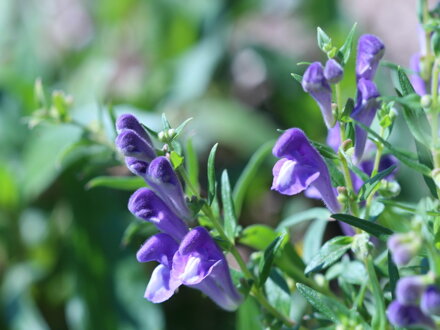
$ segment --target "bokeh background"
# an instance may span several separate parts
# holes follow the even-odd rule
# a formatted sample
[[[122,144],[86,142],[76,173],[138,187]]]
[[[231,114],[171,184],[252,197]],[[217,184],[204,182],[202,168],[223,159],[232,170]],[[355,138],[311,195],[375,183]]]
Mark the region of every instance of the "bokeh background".
[[[133,227],[134,219],[125,207],[131,192],[105,188],[86,189],[86,182],[99,175],[128,175],[111,145],[115,135],[108,121],[109,109],[115,113],[134,112],[148,126],[159,129],[161,112],[165,112],[171,123],[176,126],[188,117],[194,118],[186,129],[185,138],[191,138],[200,157],[201,181],[204,185],[207,154],[214,143],[219,142],[217,169],[228,168],[233,183],[251,155],[259,146],[277,137],[277,128],[300,127],[313,139],[324,141],[326,132],[318,107],[291,76],[291,72],[302,74],[305,66],[296,66],[299,61],[325,60],[315,43],[316,27],[321,26],[332,37],[335,44],[341,44],[353,23],[358,22],[357,35],[367,32],[379,35],[387,45],[386,60],[406,65],[410,55],[418,49],[415,1],[351,0],[160,0],[0,0],[0,329],[251,329],[253,325],[237,322],[235,314],[223,312],[197,291],[184,288],[169,301],[161,305],[150,304],[142,296],[153,266],[137,264],[134,253],[149,233]],[[284,198],[269,191],[273,160],[269,159],[255,178],[248,193],[240,223],[244,226],[254,223],[277,224],[283,217],[318,203],[300,197]],[[35,117],[42,105],[35,93],[35,81],[40,78],[48,100],[53,91],[62,90],[74,99],[69,111],[76,123],[66,124],[44,121],[36,125]],[[415,201],[424,191],[407,178],[403,168],[400,175],[404,198]],[[345,96],[354,96],[353,58],[347,68],[343,92]],[[376,79],[382,92],[392,91],[389,70],[382,68]],[[406,130],[401,126],[393,138],[406,148]],[[296,238],[299,247],[302,239],[300,228]]]

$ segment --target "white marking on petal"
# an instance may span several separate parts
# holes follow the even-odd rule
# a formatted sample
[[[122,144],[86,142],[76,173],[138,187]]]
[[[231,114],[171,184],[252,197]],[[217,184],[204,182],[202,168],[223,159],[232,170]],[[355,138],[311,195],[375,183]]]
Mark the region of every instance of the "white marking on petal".
[[[285,187],[290,185],[292,180],[292,177],[295,166],[297,162],[292,160],[288,160],[284,162],[284,163],[280,169],[280,170],[277,177],[276,186],[284,188]]]

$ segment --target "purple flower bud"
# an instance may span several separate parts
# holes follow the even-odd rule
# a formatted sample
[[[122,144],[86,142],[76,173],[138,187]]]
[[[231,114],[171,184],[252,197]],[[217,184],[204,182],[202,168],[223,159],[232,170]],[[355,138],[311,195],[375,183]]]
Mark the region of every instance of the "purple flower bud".
[[[435,285],[430,285],[425,291],[422,296],[421,301],[421,308],[425,314],[432,315],[440,316],[440,292],[439,288]]]
[[[416,92],[418,94],[422,96],[428,94],[427,91],[426,83],[420,75],[421,70],[420,63],[421,58],[420,54],[417,53],[412,56],[410,60],[410,69],[415,73],[410,75],[410,81]]]
[[[146,162],[133,157],[125,157],[125,162],[128,169],[134,174],[138,176],[144,177],[145,176],[148,169],[148,163]]]
[[[417,253],[420,247],[420,239],[412,235],[404,234],[393,234],[388,240],[387,244],[392,256],[394,263],[399,266],[404,266],[408,264],[411,260]]]
[[[137,253],[137,258],[139,262],[156,261],[160,263],[154,270],[151,276],[150,280],[146,289],[144,297],[154,303],[159,303],[169,299],[181,284],[181,282],[171,276],[172,259],[179,246],[168,234],[160,233],[153,236],[147,240]]]
[[[335,84],[341,81],[343,77],[343,69],[339,63],[335,60],[333,59],[329,59],[326,63],[324,70],[324,76],[330,84]]]
[[[165,157],[161,156],[154,159],[150,164],[147,171],[147,175],[145,175],[145,179],[148,183],[175,214],[182,218],[189,219],[190,213],[185,201],[183,190],[180,182],[169,160]]]
[[[376,112],[379,106],[379,102],[375,99],[379,96],[376,86],[372,81],[361,78],[358,82],[357,86],[358,90],[357,104],[351,116],[352,118],[369,127],[371,124],[376,114]],[[355,133],[355,159],[359,162],[361,159],[364,151],[367,138],[367,132],[356,124]]]
[[[408,305],[403,305],[397,301],[393,301],[388,307],[387,311],[387,315],[388,319],[394,326],[401,327],[419,326],[423,327],[427,327],[430,329],[434,329],[435,325],[432,319],[424,314],[419,307]]]
[[[357,55],[356,62],[356,76],[357,80],[363,78],[369,80],[373,80],[376,71],[380,60],[384,56],[385,47],[381,40],[377,36],[365,34],[360,37],[358,41]]]
[[[176,240],[179,241],[183,238],[188,231],[186,224],[172,212],[164,202],[151,190],[147,188],[139,188],[130,198],[128,206],[131,213],[132,213],[139,218],[152,223],[161,231],[169,235]]]
[[[146,162],[150,162],[156,156],[153,148],[139,134],[134,131],[130,129],[124,129],[117,137],[115,142],[117,146],[126,157],[134,157],[138,159]]]
[[[307,68],[305,72],[302,80],[302,84],[304,91],[308,92],[315,100],[318,104],[321,110],[325,123],[328,128],[332,127],[334,124],[334,119],[332,111],[332,99],[331,101],[332,92],[331,88],[329,84],[324,76],[324,70],[320,62],[314,62]]]
[[[293,128],[284,132],[282,136],[277,141],[273,149],[273,153],[275,157],[281,158],[275,165],[273,169],[273,180],[272,189],[286,195],[294,195],[301,192],[311,185],[318,191],[327,207],[333,212],[339,212],[340,206],[337,200],[335,190],[332,186],[329,172],[325,162],[315,148],[309,142],[303,131],[297,128]]]
[[[152,142],[149,136],[136,117],[131,114],[122,114],[124,115],[119,116],[116,122],[116,129],[118,133],[121,133],[123,130],[128,129],[133,130],[151,146],[152,146]]]
[[[410,276],[399,279],[397,283],[396,288],[396,299],[399,303],[407,305],[417,305],[426,286],[422,277],[420,276]]]
[[[226,310],[235,310],[243,299],[234,286],[231,279],[227,262],[223,254],[209,234],[203,227],[196,227],[187,234],[181,243],[178,250],[174,255],[171,275],[175,278],[179,280],[184,284],[202,291],[221,307]]]

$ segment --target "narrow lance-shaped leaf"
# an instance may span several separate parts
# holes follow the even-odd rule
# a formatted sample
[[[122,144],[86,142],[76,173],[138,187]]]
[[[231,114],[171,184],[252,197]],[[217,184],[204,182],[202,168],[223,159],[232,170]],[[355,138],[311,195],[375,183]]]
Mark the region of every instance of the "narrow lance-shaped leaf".
[[[127,177],[105,176],[101,176],[91,179],[86,185],[86,189],[90,189],[98,187],[104,187],[122,190],[127,190],[132,191],[142,187],[148,186],[147,185],[144,180],[140,177]]]
[[[306,274],[319,271],[328,267],[334,263],[341,258],[350,247],[353,240],[353,238],[348,236],[338,236],[328,241],[323,245],[319,251],[311,260],[307,265],[305,272]]]
[[[354,23],[344,43],[340,49],[338,51],[336,56],[340,59],[342,60],[342,64],[344,65],[348,63],[350,57],[353,40],[354,34],[358,23]]]
[[[207,169],[208,173],[208,204],[211,205],[214,199],[215,199],[217,187],[216,181],[215,166],[215,158],[216,152],[218,145],[218,143],[212,147],[208,159]]]
[[[271,141],[266,143],[257,150],[250,159],[235,185],[233,192],[234,203],[237,216],[239,216],[241,211],[242,206],[247,190],[257,174],[258,170],[265,159],[270,153],[275,142]]]
[[[392,294],[393,299],[395,299],[395,290],[397,282],[399,279],[399,273],[398,269],[396,265],[393,261],[391,255],[391,254],[388,250],[388,273],[390,281],[390,290]]]
[[[162,113],[162,118],[161,116],[162,121],[163,129],[170,129],[171,127],[171,126],[165,114],[166,113]]]
[[[237,224],[237,219],[235,214],[234,203],[232,197],[231,189],[228,175],[227,170],[224,170],[222,174],[221,181],[221,190],[223,209],[224,225],[224,229],[227,236],[231,241],[234,241]]]
[[[386,177],[395,170],[396,166],[397,165],[394,165],[380,172],[376,175],[373,177],[367,180],[361,187],[359,191],[358,198],[359,203],[361,201],[366,200],[380,182],[380,181]]]
[[[331,39],[319,26],[317,29],[317,39],[318,45],[321,50],[326,51],[326,46],[330,44],[331,43]]]
[[[276,238],[268,247],[264,252],[263,256],[260,261],[259,266],[259,272],[258,285],[263,286],[268,276],[269,276],[270,270],[274,261],[276,254],[280,248],[287,234],[285,231],[284,233]]]
[[[358,228],[363,230],[372,235],[375,236],[384,241],[386,241],[389,236],[394,232],[387,228],[367,220],[358,218],[347,214],[334,214],[330,216],[337,220],[341,221]]]
[[[193,146],[192,141],[193,140],[189,139],[187,141],[186,147],[185,160],[186,168],[188,172],[188,175],[190,183],[194,189],[199,190],[199,166],[198,161],[197,154]],[[188,191],[188,186],[187,189]]]

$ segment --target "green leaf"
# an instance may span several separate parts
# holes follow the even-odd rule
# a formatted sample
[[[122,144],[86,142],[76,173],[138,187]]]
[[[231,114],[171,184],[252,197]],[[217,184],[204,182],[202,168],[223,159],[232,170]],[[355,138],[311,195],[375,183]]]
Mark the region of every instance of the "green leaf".
[[[343,66],[347,64],[349,60],[350,57],[353,40],[354,34],[358,23],[354,23],[344,43],[337,53],[337,57],[342,60],[342,62]]]
[[[328,267],[334,263],[341,258],[350,247],[354,237],[346,236],[338,236],[328,241],[323,245],[319,251],[311,260],[307,265],[305,272],[307,274],[319,271]]]
[[[224,225],[224,229],[227,236],[232,242],[234,241],[237,224],[237,220],[233,202],[230,184],[228,175],[227,170],[224,170],[221,177],[221,190],[223,209]]]
[[[350,313],[347,307],[343,305],[338,301],[324,295],[301,283],[297,283],[296,286],[298,290],[305,299],[317,310],[325,317],[333,322],[338,323],[341,318],[346,318]]]
[[[122,190],[127,190],[132,191],[142,187],[146,187],[147,185],[144,180],[140,177],[134,177],[136,176],[131,177],[127,176],[128,177],[106,176],[100,176],[92,179],[85,185],[86,189],[90,189],[98,187],[104,187]]]
[[[186,168],[188,172],[188,175],[191,186],[198,191],[199,191],[199,166],[197,154],[193,146],[192,141],[193,140],[189,139],[188,138],[186,146],[185,161]],[[187,190],[189,190],[187,186]]]
[[[245,300],[239,307],[237,311],[236,324],[236,330],[263,330],[262,324],[260,320],[261,315],[259,306],[254,299],[249,295]]]
[[[325,158],[324,159],[330,174],[331,181],[333,186],[337,187],[338,186],[344,186],[345,183],[343,174],[340,171],[338,167],[335,163],[335,162],[329,159]]]
[[[283,233],[274,240],[267,248],[264,252],[263,256],[260,261],[259,266],[259,271],[258,284],[260,287],[264,285],[265,282],[268,277],[277,252],[280,248],[286,236],[286,233]]]
[[[301,84],[302,82],[302,76],[298,74],[295,73],[291,73],[291,75],[295,80]]]
[[[305,262],[309,262],[318,252],[322,244],[324,233],[328,222],[327,218],[325,219],[317,219],[312,222],[308,228],[304,236],[303,245],[303,258]]]
[[[430,126],[426,115],[423,109],[419,106],[414,107],[406,105],[402,105],[404,118],[409,128],[415,139],[417,139],[421,144],[429,145],[430,141]],[[399,67],[397,70],[399,84],[402,92],[403,96],[408,96],[415,93],[415,91],[404,71]]]
[[[183,164],[184,157],[180,156],[177,152],[173,151],[170,154],[170,160],[172,164],[174,169],[176,169]]]
[[[420,163],[430,168],[434,167],[433,166],[432,155],[430,151],[428,146],[419,142],[419,141],[415,140],[416,147],[418,159]],[[423,175],[423,178],[425,182],[433,197],[438,198],[437,194],[436,185],[431,176],[432,175]]]
[[[404,203],[386,199],[379,199],[378,201],[383,204],[395,207],[413,214],[421,214],[414,206],[414,205]],[[440,216],[440,212],[430,211],[426,210],[426,214],[430,216]]]
[[[388,251],[388,272],[390,283],[390,289],[392,296],[393,299],[395,299],[395,290],[397,282],[399,279],[399,272],[397,267],[395,263],[393,262],[390,251]]]
[[[410,153],[401,151],[394,147],[388,142],[382,138],[382,137],[369,127],[357,121],[355,121],[361,128],[365,130],[370,134],[376,139],[380,141],[391,153],[403,163],[409,167],[425,175],[430,176],[431,169],[425,165],[418,162],[414,156]]]
[[[180,134],[186,126],[193,118],[192,117],[185,120],[185,121],[178,126],[175,130],[176,134],[173,139],[174,139],[178,136],[180,135]]]
[[[299,223],[307,220],[320,219],[324,220],[329,218],[331,213],[325,208],[322,208],[318,207],[316,208],[312,208],[302,212],[292,215],[281,221],[282,222],[278,225],[277,229],[280,229],[290,227]]]
[[[380,182],[383,179],[395,170],[396,166],[397,165],[393,165],[386,169],[378,173],[378,174],[364,182],[359,191],[358,198],[358,202],[360,202],[366,200]]]
[[[317,29],[317,40],[319,48],[325,52],[329,51],[328,50],[329,45],[331,45],[331,39],[319,26]]]
[[[271,304],[273,306],[284,315],[289,315],[291,307],[292,297],[291,299],[290,291],[288,285],[283,277],[277,269],[271,269],[269,277],[266,281],[265,285],[264,285],[267,298]]]
[[[165,130],[171,129],[171,125],[170,125],[169,121],[168,121],[165,113],[162,113],[162,118],[161,116],[163,128]]]
[[[234,188],[233,193],[234,203],[237,217],[240,215],[242,206],[247,190],[257,174],[257,172],[263,162],[270,153],[275,142],[271,141],[265,144],[258,149],[253,155],[242,172]]]
[[[240,243],[248,246],[253,248],[257,250],[264,250],[269,246],[271,242],[275,240],[279,234],[272,229],[272,228],[265,225],[256,224],[247,227],[243,230],[239,239]]]
[[[337,220],[341,221],[358,228],[363,230],[372,235],[375,236],[384,241],[386,241],[389,236],[394,232],[387,228],[367,220],[358,218],[350,215],[344,214],[334,214],[330,216]]]
[[[217,191],[216,193],[217,187],[215,169],[215,156],[218,145],[218,143],[216,143],[212,148],[209,155],[208,160],[208,165],[207,163],[208,169],[207,168],[208,174],[208,204],[211,205],[213,201],[216,197]]]

